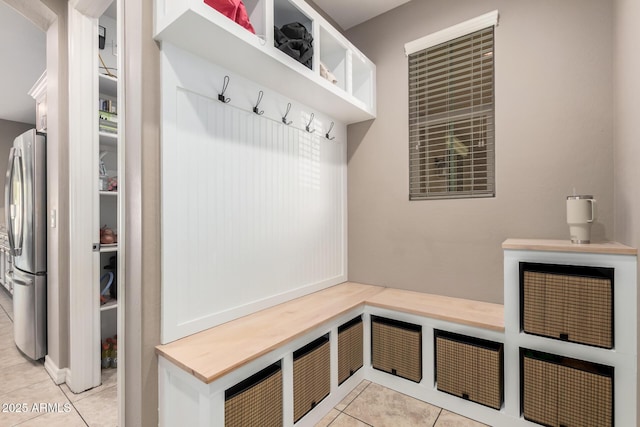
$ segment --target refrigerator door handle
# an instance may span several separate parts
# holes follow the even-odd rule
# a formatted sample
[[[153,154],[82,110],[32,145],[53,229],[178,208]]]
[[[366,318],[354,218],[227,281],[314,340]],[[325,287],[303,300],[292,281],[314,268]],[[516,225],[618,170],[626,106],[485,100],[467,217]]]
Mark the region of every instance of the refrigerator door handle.
[[[5,181],[5,206],[10,207],[11,195],[10,193],[11,189],[11,179],[13,172],[13,165],[14,159],[15,147],[11,147],[9,154],[9,157],[7,169]],[[10,224],[9,219],[11,215],[10,212],[6,219],[6,225],[8,229]]]
[[[9,162],[6,179],[5,190],[5,205],[10,209],[6,218],[7,226],[7,232],[11,256],[20,256],[22,252],[23,224],[23,212],[16,212],[16,208],[22,208],[23,203],[21,202],[19,207],[12,203],[14,200],[14,188],[13,181],[16,162],[22,162],[21,154],[19,149],[12,147],[10,151]],[[20,185],[24,186],[23,168],[21,163],[18,167],[18,172],[20,175]],[[14,227],[15,219],[19,214],[19,219],[18,223],[19,227],[18,236],[14,235]],[[20,195],[21,200],[24,195],[24,193]]]

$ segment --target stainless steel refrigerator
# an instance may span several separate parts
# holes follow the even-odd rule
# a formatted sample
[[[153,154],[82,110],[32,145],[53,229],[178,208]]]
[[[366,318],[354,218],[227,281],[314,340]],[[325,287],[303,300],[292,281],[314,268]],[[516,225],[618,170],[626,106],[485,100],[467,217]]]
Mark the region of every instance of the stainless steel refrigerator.
[[[47,251],[46,206],[46,144],[44,135],[33,130],[29,130],[16,138],[10,152],[5,185],[5,207],[6,225],[11,254],[14,258],[13,279],[14,336],[17,347],[26,355],[35,360],[46,356],[47,332],[46,320],[47,312],[46,257]]]

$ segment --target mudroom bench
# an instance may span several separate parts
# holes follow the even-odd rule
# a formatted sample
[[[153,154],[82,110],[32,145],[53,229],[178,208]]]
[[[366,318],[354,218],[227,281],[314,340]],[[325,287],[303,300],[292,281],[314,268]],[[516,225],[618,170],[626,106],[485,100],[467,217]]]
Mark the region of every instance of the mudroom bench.
[[[637,250],[617,243],[572,245],[564,241],[510,239],[504,242],[504,305],[500,305],[348,282],[266,309],[158,347],[160,426],[313,426],[364,379],[495,427],[554,425],[587,425],[587,417],[600,426],[636,425],[637,349]],[[557,396],[553,392],[559,383],[572,392]]]
[[[158,347],[160,378],[160,426],[185,425],[206,426],[254,424],[263,425],[273,422],[286,426],[313,425],[364,379],[370,379],[393,388],[401,388],[408,377],[404,372],[404,364],[420,373],[417,383],[433,384],[433,343],[438,330],[476,336],[501,342],[504,334],[504,309],[501,305],[361,284],[346,282],[252,314]],[[417,347],[407,347],[408,352],[418,356],[410,360],[394,360],[383,349],[401,347],[406,340],[404,325],[412,325],[408,336]],[[245,409],[241,419],[243,399],[255,408],[248,419]],[[264,407],[254,406],[262,397]],[[273,414],[273,408],[282,408],[281,413]],[[415,341],[415,329],[419,329],[419,340]]]

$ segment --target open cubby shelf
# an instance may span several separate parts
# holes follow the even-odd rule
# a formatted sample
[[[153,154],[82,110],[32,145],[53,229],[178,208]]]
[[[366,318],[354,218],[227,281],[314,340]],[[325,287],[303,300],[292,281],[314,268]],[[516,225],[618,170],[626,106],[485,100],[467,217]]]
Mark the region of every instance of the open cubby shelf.
[[[244,2],[255,35],[200,0],[157,0],[155,32],[154,39],[172,44],[197,55],[317,110],[348,124],[376,118],[375,79],[375,65],[303,0],[274,0],[272,4],[262,0],[249,0]],[[313,38],[313,57],[311,70],[274,46],[274,26],[279,27],[292,22],[298,22],[305,26]],[[335,78],[335,84],[321,75],[321,62]]]

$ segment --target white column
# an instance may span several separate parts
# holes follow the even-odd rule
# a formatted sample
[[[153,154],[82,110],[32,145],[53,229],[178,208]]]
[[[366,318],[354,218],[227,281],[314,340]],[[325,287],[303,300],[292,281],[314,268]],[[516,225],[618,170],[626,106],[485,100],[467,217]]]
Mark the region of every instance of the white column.
[[[67,382],[73,392],[81,392],[100,384],[100,358],[99,274],[99,253],[92,250],[92,245],[99,241],[98,161],[98,136],[97,121],[98,75],[97,19],[87,17],[73,7],[68,8],[69,83],[69,205],[70,230],[69,234],[70,340],[70,376]]]

